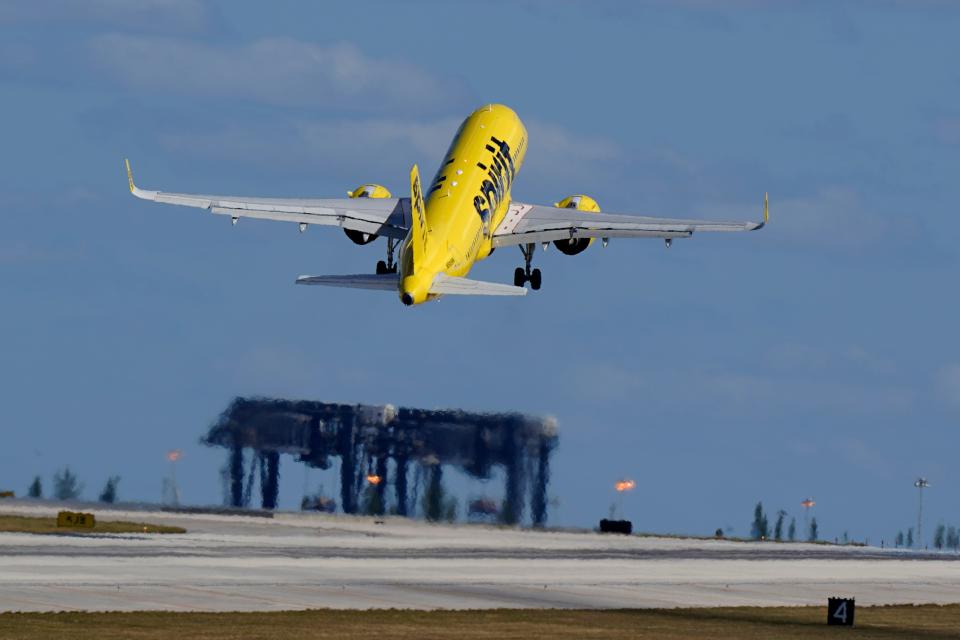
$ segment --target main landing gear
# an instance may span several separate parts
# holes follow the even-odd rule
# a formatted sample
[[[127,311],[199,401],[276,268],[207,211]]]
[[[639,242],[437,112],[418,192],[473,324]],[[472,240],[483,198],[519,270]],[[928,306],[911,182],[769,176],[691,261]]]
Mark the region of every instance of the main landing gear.
[[[531,264],[536,245],[532,243],[519,246],[523,254],[525,262],[525,267],[519,267],[515,269],[514,278],[514,285],[520,287],[529,282],[532,290],[539,290],[542,282],[542,275],[540,269],[531,269]]]
[[[376,269],[376,274],[380,275],[387,274],[393,274],[397,273],[397,266],[394,260],[395,239],[391,238],[387,238],[387,261],[382,260],[377,262]]]

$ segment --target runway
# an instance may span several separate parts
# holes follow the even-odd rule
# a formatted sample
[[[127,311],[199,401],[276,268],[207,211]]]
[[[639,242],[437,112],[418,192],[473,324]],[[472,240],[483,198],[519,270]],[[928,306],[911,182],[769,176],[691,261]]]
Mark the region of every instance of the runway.
[[[0,533],[0,611],[125,610],[241,611],[322,608],[597,608],[823,604],[829,595],[855,596],[859,604],[932,603],[960,602],[960,564],[955,554],[919,553],[861,547],[615,536],[583,532],[524,531],[491,527],[432,525],[400,518],[382,519],[279,512],[274,518],[94,509],[98,517],[177,525],[189,530],[184,535],[39,535]],[[27,515],[55,515],[56,506],[13,503],[0,505],[0,512]]]

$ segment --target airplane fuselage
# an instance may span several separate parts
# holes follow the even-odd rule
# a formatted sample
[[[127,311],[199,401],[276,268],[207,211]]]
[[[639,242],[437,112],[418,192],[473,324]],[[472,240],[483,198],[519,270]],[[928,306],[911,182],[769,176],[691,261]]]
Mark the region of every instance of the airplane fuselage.
[[[511,188],[524,159],[528,141],[526,128],[514,111],[505,106],[492,104],[478,109],[465,120],[455,135],[435,177],[423,193],[428,238],[424,255],[414,264],[410,237],[405,241],[400,266],[400,299],[417,304],[435,297],[429,291],[434,278],[439,274],[464,277],[476,262],[492,253],[492,235],[507,213],[511,198]]]

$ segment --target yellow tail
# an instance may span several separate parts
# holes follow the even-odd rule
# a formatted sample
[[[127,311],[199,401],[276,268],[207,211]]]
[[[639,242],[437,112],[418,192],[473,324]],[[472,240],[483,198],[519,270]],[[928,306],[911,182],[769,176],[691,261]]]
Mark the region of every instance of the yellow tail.
[[[426,249],[428,232],[425,214],[425,208],[417,165],[413,165],[410,175],[411,187],[411,227],[409,233],[409,244],[412,254],[413,268],[415,272],[418,264],[422,264]]]

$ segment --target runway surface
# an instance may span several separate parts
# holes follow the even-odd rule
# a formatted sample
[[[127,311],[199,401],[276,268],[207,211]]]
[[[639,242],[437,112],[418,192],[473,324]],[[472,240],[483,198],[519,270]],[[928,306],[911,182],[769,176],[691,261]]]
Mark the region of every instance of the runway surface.
[[[495,607],[590,608],[823,604],[829,595],[855,596],[859,604],[930,603],[960,602],[960,562],[955,554],[917,553],[873,548],[618,536],[567,532],[537,532],[487,527],[430,525],[398,518],[375,519],[280,512],[274,518],[93,509],[99,518],[132,520],[183,526],[189,533],[181,535],[40,535],[0,533],[0,611],[139,610],[237,611],[319,608],[491,608]],[[25,503],[0,504],[0,514],[55,515],[57,507]]]

